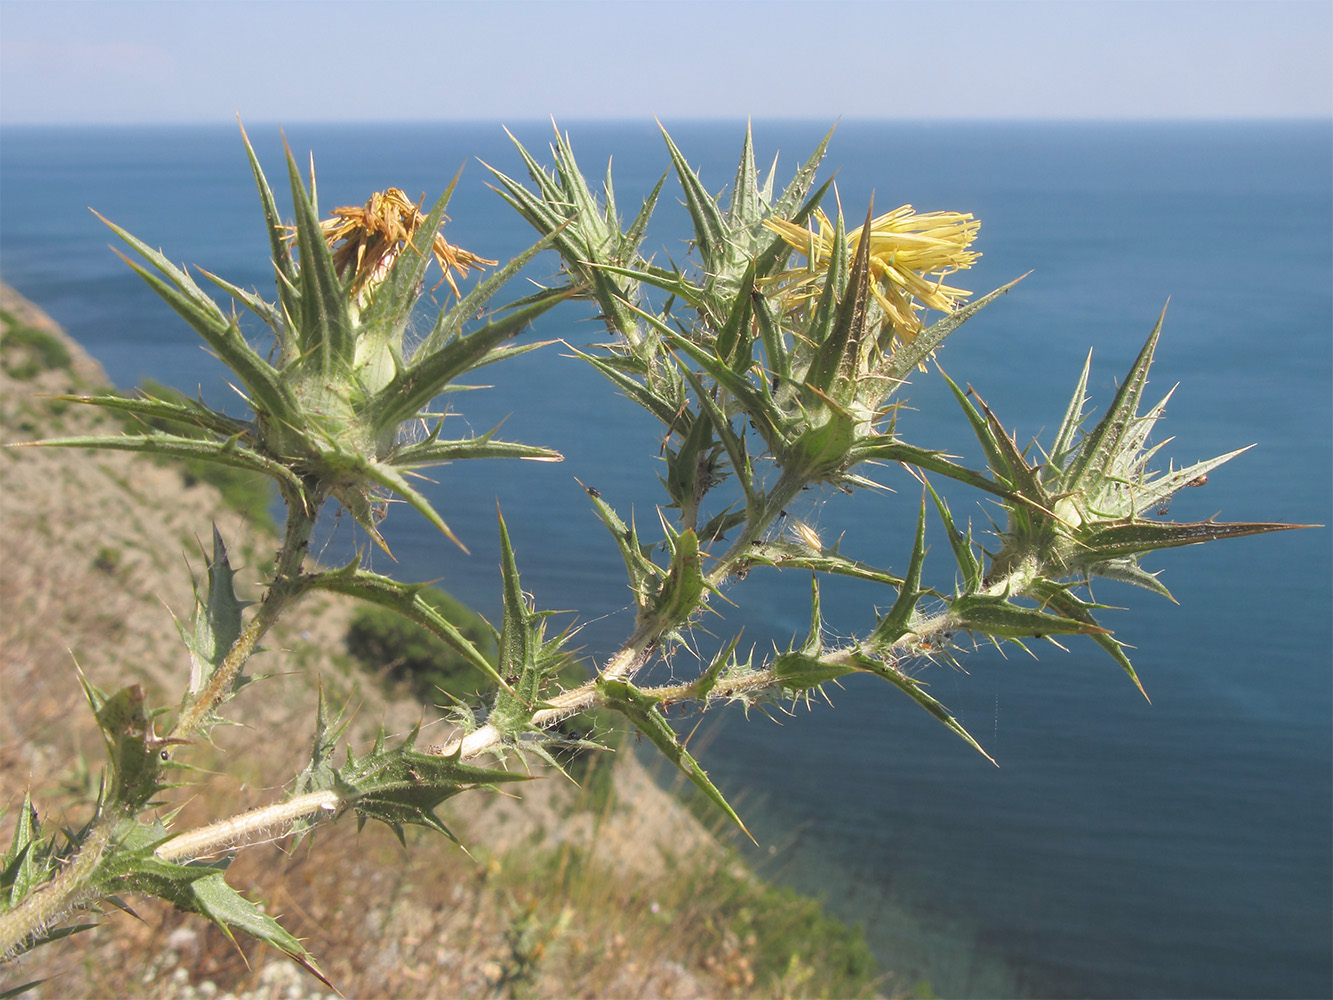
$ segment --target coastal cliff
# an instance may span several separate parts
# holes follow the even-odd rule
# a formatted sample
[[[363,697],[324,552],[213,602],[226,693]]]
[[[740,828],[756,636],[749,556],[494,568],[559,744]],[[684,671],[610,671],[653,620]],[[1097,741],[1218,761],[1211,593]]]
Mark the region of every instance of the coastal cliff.
[[[268,900],[346,996],[613,996],[870,995],[880,985],[861,936],[826,917],[814,902],[760,883],[681,801],[656,783],[630,747],[595,759],[582,788],[557,776],[536,774],[511,797],[472,792],[451,801],[441,814],[466,851],[437,836],[409,830],[406,853],[387,828],[344,820],[296,848],[281,841],[240,852],[227,878],[250,897]],[[274,541],[262,519],[230,505],[215,486],[176,467],[121,453],[13,447],[0,451],[0,673],[4,694],[0,717],[0,835],[7,843],[15,808],[28,788],[43,814],[80,825],[96,789],[103,747],[78,683],[76,666],[103,689],[141,682],[152,704],[174,704],[190,671],[173,619],[188,620],[211,524],[216,524],[253,600],[256,568],[270,556]],[[279,799],[308,754],[318,685],[332,705],[357,709],[349,735],[354,743],[372,738],[379,726],[401,734],[420,721],[427,735],[442,731],[442,713],[385,685],[346,654],[350,603],[324,595],[307,601],[275,635],[252,672],[270,675],[241,694],[232,715],[244,724],[217,729],[216,745],[193,750],[211,778],[172,804],[180,830]],[[110,911],[93,930],[47,945],[0,972],[0,990],[34,979],[46,980],[32,996],[283,997],[324,995],[324,987],[273,952],[243,939],[233,945],[217,928],[151,900],[131,899],[132,913]],[[122,432],[109,413],[54,397],[109,388],[102,368],[35,306],[4,286],[0,291],[0,441],[8,445],[59,435]]]

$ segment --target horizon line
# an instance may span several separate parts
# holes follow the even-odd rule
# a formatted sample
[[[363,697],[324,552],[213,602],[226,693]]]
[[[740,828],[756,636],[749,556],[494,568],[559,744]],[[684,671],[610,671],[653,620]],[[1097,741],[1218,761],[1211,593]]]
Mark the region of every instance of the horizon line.
[[[323,126],[336,125],[362,127],[416,125],[455,125],[507,123],[524,124],[562,122],[622,124],[659,122],[665,119],[691,123],[732,123],[740,121],[799,124],[873,123],[878,124],[1059,124],[1082,125],[1117,124],[1328,124],[1333,131],[1333,115],[1315,114],[1271,115],[1224,115],[1220,114],[1139,116],[1133,115],[1051,115],[979,116],[957,115],[881,117],[865,115],[837,115],[827,118],[811,115],[790,116],[753,114],[663,115],[573,115],[565,117],[551,115],[511,117],[502,115],[457,117],[349,118],[316,117],[287,119],[264,117],[243,119],[246,123],[258,126]],[[104,120],[6,121],[0,116],[0,128],[133,128],[156,127],[234,127],[237,121],[229,119],[142,119],[109,122]]]

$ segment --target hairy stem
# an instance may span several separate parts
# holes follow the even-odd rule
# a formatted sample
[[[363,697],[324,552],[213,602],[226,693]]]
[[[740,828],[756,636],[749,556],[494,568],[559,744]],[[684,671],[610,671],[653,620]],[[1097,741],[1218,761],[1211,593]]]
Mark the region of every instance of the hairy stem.
[[[549,707],[534,712],[530,720],[531,724],[540,729],[545,729],[571,716],[601,704],[601,695],[596,679],[544,701]],[[630,679],[645,665],[661,638],[659,633],[641,629],[608,661],[599,679]],[[465,760],[473,758],[504,742],[505,735],[493,725],[486,724],[473,731],[444,743],[428,747],[425,752],[445,756],[459,755]]]
[[[794,498],[809,484],[803,479],[784,470],[771,492],[764,498],[762,512],[756,517],[747,519],[741,533],[725,554],[719,558],[713,569],[707,574],[706,579],[710,586],[718,586],[733,573],[738,565],[745,562],[752,546],[761,539],[773,522]]]
[[[33,890],[9,912],[0,917],[0,961],[6,961],[28,948],[31,941],[53,927],[75,910],[90,902],[85,885],[96,870],[110,842],[118,817],[111,812],[103,812],[94,822],[81,846],[54,878]]]
[[[175,836],[157,848],[154,854],[163,861],[176,862],[214,855],[239,848],[272,841],[286,835],[296,821],[314,816],[319,817],[330,815],[340,807],[341,801],[335,792],[326,790],[296,796],[284,802],[258,808]]]

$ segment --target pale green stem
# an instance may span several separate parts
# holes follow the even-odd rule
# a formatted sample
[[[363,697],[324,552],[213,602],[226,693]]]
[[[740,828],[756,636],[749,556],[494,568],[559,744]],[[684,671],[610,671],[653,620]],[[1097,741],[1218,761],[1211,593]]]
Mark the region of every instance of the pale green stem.
[[[78,851],[54,878],[33,890],[9,912],[0,917],[0,961],[6,961],[25,950],[31,940],[52,928],[74,911],[91,901],[87,898],[86,884],[96,869],[109,844],[117,817],[104,814],[98,818]]]
[[[259,808],[176,836],[158,848],[155,855],[163,861],[178,862],[270,842],[288,834],[295,822],[302,820],[318,822],[333,815],[342,804],[336,793],[328,790],[297,796],[284,802]],[[532,714],[532,724],[542,730],[572,715],[599,705],[601,698],[596,680],[547,700],[549,707]],[[622,679],[633,676],[646,662],[660,637],[639,632],[605,664],[601,678]],[[473,732],[442,745],[427,748],[427,752],[470,759],[491,750],[504,740],[503,734],[491,726],[483,726]],[[731,699],[772,686],[776,681],[771,666],[716,683],[705,698],[710,701]],[[908,653],[914,643],[957,626],[948,611],[917,622],[918,629],[893,646]],[[645,691],[661,704],[697,698],[698,681],[649,689]],[[853,657],[860,650],[854,645],[827,652],[819,658],[828,665],[855,667]],[[1018,592],[1020,583],[1032,577],[1021,569],[986,588],[986,593]]]
[[[784,470],[771,492],[765,497],[763,509],[759,517],[746,522],[740,535],[707,575],[707,582],[712,586],[719,585],[736,570],[737,566],[744,563],[753,544],[761,539],[772,523],[805,486],[809,485],[807,481]]]
[[[241,848],[279,839],[289,833],[293,824],[299,820],[314,817],[321,819],[334,813],[342,803],[336,792],[325,790],[296,796],[283,802],[254,809],[242,814],[182,833],[170,839],[155,850],[155,855],[163,861],[174,862],[215,855]]]
[[[768,666],[721,680],[712,686],[704,697],[704,701],[722,701],[772,686],[777,682],[772,666]],[[919,644],[943,633],[957,630],[960,626],[948,609],[941,613],[915,621],[916,628],[893,644],[888,651],[910,655]],[[1036,567],[1024,564],[1009,575],[985,588],[982,593],[998,596],[1008,593],[1023,593],[1027,584],[1036,577]],[[642,692],[662,704],[697,699],[699,679],[685,683],[646,689]],[[860,670],[855,657],[863,651],[859,645],[854,644],[825,652],[818,657],[820,661],[830,666]]]
[[[295,797],[284,802],[259,808],[173,837],[154,852],[160,860],[176,862],[213,855],[279,839],[289,833],[295,821],[314,818],[315,823],[334,814],[342,803],[333,791],[321,791]],[[532,724],[543,729],[601,702],[595,680],[547,700],[550,707],[533,713]],[[448,756],[456,753],[468,760],[495,747],[504,736],[492,726],[482,726],[478,730],[442,745],[427,748],[427,752]],[[772,686],[776,680],[771,666],[719,682],[706,695],[708,701],[731,699]],[[602,671],[602,678],[621,679],[634,674],[646,661],[652,646],[645,636],[638,636],[612,657]],[[663,704],[697,698],[698,681],[647,689],[643,692]],[[956,626],[948,611],[921,621],[910,639],[917,641]],[[829,665],[854,667],[855,645],[826,652],[820,659]],[[988,593],[1002,593],[1015,586],[1021,574],[1015,574],[987,588]],[[908,653],[913,643],[904,639],[893,647]]]
[[[622,680],[633,677],[647,662],[660,639],[660,634],[641,629],[608,662],[601,672],[599,678],[545,700],[548,707],[533,713],[530,723],[539,729],[545,729],[575,714],[597,706],[602,702],[597,680],[606,679]],[[493,748],[504,741],[504,734],[492,725],[486,724],[471,732],[441,744],[428,747],[425,752],[445,756],[460,754],[463,760],[470,759]]]

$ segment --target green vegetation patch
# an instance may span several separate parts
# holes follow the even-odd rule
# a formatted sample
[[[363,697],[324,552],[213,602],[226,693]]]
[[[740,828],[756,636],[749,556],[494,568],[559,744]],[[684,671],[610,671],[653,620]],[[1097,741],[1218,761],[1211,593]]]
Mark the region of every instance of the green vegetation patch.
[[[730,932],[723,939],[739,941],[738,951],[747,961],[754,975],[751,983],[737,983],[743,987],[749,985],[762,993],[777,987],[785,996],[793,992],[821,996],[852,997],[875,996],[880,971],[859,924],[849,925],[827,913],[821,903],[790,888],[777,886],[724,869],[711,874],[702,894],[714,908],[708,919],[717,930]]]
[[[751,876],[732,853],[700,859],[683,856],[669,860],[667,875],[652,880],[629,879],[595,860],[597,846],[567,844],[549,853],[504,856],[499,878],[514,902],[513,924],[505,934],[514,952],[505,969],[534,981],[542,961],[562,963],[565,981],[584,983],[593,994],[610,986],[606,973],[632,958],[616,944],[617,940],[633,940],[632,960],[640,964],[655,958],[682,963],[711,977],[719,997],[757,996],[862,998],[879,996],[884,977],[859,925],[849,925],[828,914],[819,901]]]
[[[57,336],[24,323],[8,311],[0,310],[0,317],[6,328],[0,340],[0,366],[12,377],[21,381],[28,381],[45,371],[56,369],[72,372],[72,358],[66,346]]]

